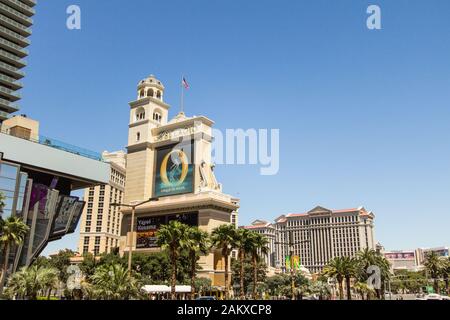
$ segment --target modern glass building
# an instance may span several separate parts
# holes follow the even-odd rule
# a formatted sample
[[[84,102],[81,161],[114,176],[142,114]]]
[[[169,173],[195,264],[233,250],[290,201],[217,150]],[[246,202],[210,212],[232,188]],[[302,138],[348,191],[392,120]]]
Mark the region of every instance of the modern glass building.
[[[17,90],[21,89],[22,85],[20,79],[25,76],[21,69],[27,65],[24,59],[29,53],[25,48],[30,45],[29,37],[32,33],[30,28],[33,23],[32,16],[36,13],[33,8],[36,4],[36,0],[0,0],[0,123],[4,120],[8,118],[9,114],[16,112],[19,108],[15,103],[21,98]]]
[[[3,122],[3,129],[0,133],[0,191],[6,199],[4,208],[0,212],[0,219],[5,220],[12,216],[21,218],[28,226],[30,230],[21,245],[13,247],[6,257],[0,254],[0,264],[8,258],[8,272],[13,272],[22,266],[29,266],[45,248],[48,242],[60,239],[67,234],[75,232],[85,204],[84,200],[72,195],[73,190],[84,189],[92,186],[109,183],[110,165],[102,160],[101,156],[77,147],[61,143],[49,138],[43,139],[35,131],[26,127],[30,120],[17,115]]]

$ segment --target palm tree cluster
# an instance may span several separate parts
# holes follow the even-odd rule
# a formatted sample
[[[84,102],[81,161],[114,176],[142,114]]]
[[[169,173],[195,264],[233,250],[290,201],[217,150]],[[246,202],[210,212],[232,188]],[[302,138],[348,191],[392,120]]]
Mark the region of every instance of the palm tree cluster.
[[[225,296],[228,300],[230,296],[229,279],[229,257],[232,251],[238,249],[238,254],[240,267],[239,274],[240,299],[245,299],[244,270],[245,260],[246,256],[251,257],[253,273],[252,297],[256,300],[257,294],[258,272],[258,263],[262,256],[266,255],[268,251],[268,242],[267,238],[256,232],[245,229],[237,229],[230,225],[223,225],[213,230],[211,237],[212,245],[221,251],[221,254],[224,259],[225,267]]]
[[[191,280],[191,298],[195,298],[195,284],[197,269],[197,263],[201,256],[206,254],[212,250],[219,250],[224,262],[224,277],[225,297],[229,299],[230,288],[229,273],[230,268],[229,261],[230,256],[233,250],[239,250],[239,259],[241,263],[240,272],[240,294],[243,299],[245,295],[244,286],[244,261],[246,256],[250,256],[252,261],[253,271],[253,281],[257,284],[258,278],[258,264],[261,256],[267,254],[268,249],[267,244],[267,239],[258,233],[243,229],[237,229],[232,225],[222,225],[213,230],[211,235],[195,227],[191,227],[176,221],[171,221],[170,223],[161,227],[157,234],[157,243],[163,250],[167,250],[169,255],[172,267],[171,283],[171,298],[175,300],[176,296],[175,290],[177,275],[177,265],[182,252],[186,252],[189,259],[191,268],[190,272]],[[255,284],[253,287],[253,297],[256,298],[257,293]]]
[[[369,299],[375,294],[379,300],[384,298],[384,285],[385,281],[389,280],[391,276],[389,263],[384,256],[375,250],[366,248],[358,253],[356,257],[350,257],[346,256],[342,257],[337,257],[331,260],[325,267],[322,273],[326,277],[335,279],[338,286],[339,297],[342,301],[344,298],[344,283],[345,281],[346,295],[348,300],[352,300],[352,286],[354,291],[361,295],[362,299],[366,298]],[[368,271],[370,266],[376,266],[380,270],[379,279],[381,284],[380,288],[375,288],[368,283],[369,278],[371,275]]]
[[[424,264],[425,270],[427,274],[433,281],[433,286],[434,292],[439,294],[441,292],[439,284],[439,280],[443,278],[445,285],[445,293],[450,296],[449,286],[450,264],[450,257],[442,257],[437,252],[431,251],[425,255],[425,260]]]

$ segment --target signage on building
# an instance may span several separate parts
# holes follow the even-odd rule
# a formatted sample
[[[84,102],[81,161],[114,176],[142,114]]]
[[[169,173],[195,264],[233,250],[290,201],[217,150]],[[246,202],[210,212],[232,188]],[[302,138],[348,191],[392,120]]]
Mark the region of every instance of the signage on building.
[[[386,259],[391,260],[396,260],[415,259],[415,253],[413,252],[391,252],[385,254]]]
[[[157,241],[157,233],[161,226],[170,222],[171,221],[176,220],[187,225],[192,226],[198,226],[198,212],[190,213],[173,214],[161,216],[142,217],[137,219],[137,236],[136,249],[145,249],[158,248]]]
[[[189,141],[191,142],[181,145],[175,145],[158,148],[156,151],[156,162],[154,186],[154,197],[160,197],[183,194],[192,193],[194,188],[194,167],[193,163],[194,155],[194,141]]]
[[[156,138],[156,141],[159,142],[169,140],[176,139],[180,137],[188,136],[194,134],[198,132],[198,126],[193,125],[189,127],[176,129],[172,131],[164,131],[159,134]]]

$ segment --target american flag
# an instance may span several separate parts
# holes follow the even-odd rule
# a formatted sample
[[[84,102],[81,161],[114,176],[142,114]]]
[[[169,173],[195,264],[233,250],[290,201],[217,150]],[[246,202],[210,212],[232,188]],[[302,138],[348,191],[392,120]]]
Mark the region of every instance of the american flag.
[[[182,80],[182,85],[183,85],[185,89],[189,89],[190,87],[186,79],[185,78],[184,76]]]

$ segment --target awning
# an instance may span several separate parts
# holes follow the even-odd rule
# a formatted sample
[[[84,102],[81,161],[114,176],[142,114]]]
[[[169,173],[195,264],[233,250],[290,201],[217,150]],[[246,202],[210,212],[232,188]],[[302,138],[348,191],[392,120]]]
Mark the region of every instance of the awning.
[[[171,291],[171,287],[164,285],[147,285],[143,287],[141,289],[147,293],[170,293]],[[191,286],[178,285],[175,288],[176,293],[191,293]]]

